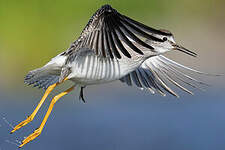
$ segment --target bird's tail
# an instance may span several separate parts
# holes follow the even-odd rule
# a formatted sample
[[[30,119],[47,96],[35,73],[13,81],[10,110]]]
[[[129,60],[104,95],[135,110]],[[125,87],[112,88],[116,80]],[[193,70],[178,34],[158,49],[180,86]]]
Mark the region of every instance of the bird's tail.
[[[51,85],[55,83],[59,80],[59,76],[55,75],[51,75],[48,73],[47,72],[45,67],[41,67],[43,68],[39,68],[31,71],[25,76],[24,83],[28,85],[33,85],[35,87],[46,89]]]
[[[59,77],[61,72],[62,67],[66,59],[65,56],[61,56],[59,55],[54,58],[48,63],[44,66],[40,68],[30,71],[25,77],[24,83],[28,85],[32,85],[35,87],[44,88],[42,89],[47,89],[48,87],[49,86],[59,81]]]

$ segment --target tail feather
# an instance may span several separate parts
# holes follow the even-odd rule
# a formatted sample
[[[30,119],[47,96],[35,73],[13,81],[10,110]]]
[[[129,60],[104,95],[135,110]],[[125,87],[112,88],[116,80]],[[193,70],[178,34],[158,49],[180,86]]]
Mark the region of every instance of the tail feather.
[[[60,54],[50,60],[46,65],[42,67],[29,72],[26,76],[24,82],[25,84],[32,85],[35,87],[38,87],[43,89],[47,89],[48,87],[49,86],[59,81],[59,77],[61,73],[62,67],[64,65],[67,58],[66,56],[61,56]]]
[[[26,76],[24,80],[24,83],[28,85],[34,85],[32,86],[40,88],[44,89],[47,89],[48,87],[49,86],[55,83],[59,80],[59,76],[55,75],[52,75],[48,73],[44,67],[43,68],[39,68],[35,70],[29,72]]]

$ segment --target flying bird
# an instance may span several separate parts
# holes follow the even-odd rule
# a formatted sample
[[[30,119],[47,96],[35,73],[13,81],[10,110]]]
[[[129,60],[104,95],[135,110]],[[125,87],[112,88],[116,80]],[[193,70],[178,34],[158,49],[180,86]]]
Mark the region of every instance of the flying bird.
[[[164,96],[168,93],[178,97],[178,94],[168,86],[173,85],[190,94],[194,94],[186,87],[190,87],[199,89],[206,84],[192,77],[198,74],[206,74],[182,65],[164,56],[165,53],[171,51],[180,51],[196,58],[197,54],[183,47],[175,42],[173,34],[167,30],[157,30],[132,19],[120,13],[109,5],[104,5],[94,13],[76,41],[71,44],[69,48],[50,60],[47,64],[42,67],[29,72],[25,78],[25,83],[37,87],[42,88],[46,90],[42,98],[32,114],[25,120],[18,124],[11,132],[12,133],[24,126],[33,120],[38,111],[51,91],[60,84],[68,80],[72,81],[74,85],[65,91],[55,96],[52,100],[45,116],[39,128],[22,141],[20,148],[40,135],[51,112],[56,102],[63,96],[72,91],[76,86],[80,92],[80,99],[84,101],[83,90],[87,86],[110,82],[118,80],[130,86],[135,86],[141,89],[146,89],[153,93],[158,93]]]

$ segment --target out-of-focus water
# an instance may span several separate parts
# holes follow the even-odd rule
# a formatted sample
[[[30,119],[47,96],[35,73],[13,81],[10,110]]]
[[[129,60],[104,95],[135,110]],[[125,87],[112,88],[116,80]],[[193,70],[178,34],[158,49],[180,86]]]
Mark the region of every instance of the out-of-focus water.
[[[48,149],[60,150],[64,149],[69,150],[75,149],[80,150],[151,150],[219,150],[225,150],[225,109],[224,87],[219,88],[213,87],[207,89],[207,92],[196,92],[195,96],[190,96],[184,93],[180,93],[181,97],[180,100],[171,96],[166,97],[162,97],[158,95],[152,95],[145,91],[141,91],[134,88],[127,87],[119,83],[106,85],[98,87],[90,87],[85,90],[86,104],[79,103],[76,92],[62,98],[56,105],[40,137],[28,144],[24,146],[23,150],[50,150]],[[13,150],[17,149],[16,140],[23,140],[23,137],[28,136],[31,132],[38,127],[49,104],[49,99],[40,111],[34,121],[12,135],[9,134],[11,128],[2,117],[5,117],[10,124],[15,125],[31,113],[42,95],[41,91],[33,96],[26,89],[24,93],[18,91],[17,95],[13,94],[1,93],[0,110],[0,150]]]

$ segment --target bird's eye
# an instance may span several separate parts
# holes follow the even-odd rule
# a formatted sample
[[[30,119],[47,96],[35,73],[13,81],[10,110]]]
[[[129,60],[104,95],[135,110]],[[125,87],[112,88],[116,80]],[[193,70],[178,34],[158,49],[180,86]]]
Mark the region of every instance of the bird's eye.
[[[163,41],[167,41],[167,37],[163,37]]]

